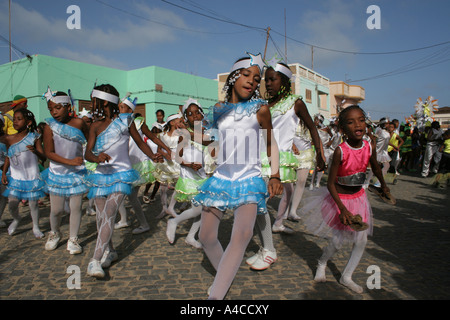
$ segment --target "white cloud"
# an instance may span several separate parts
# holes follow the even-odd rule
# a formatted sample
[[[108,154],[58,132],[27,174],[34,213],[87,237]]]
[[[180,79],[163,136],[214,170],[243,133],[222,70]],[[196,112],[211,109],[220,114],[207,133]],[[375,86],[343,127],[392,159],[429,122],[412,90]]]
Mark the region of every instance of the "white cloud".
[[[359,49],[355,35],[355,20],[352,15],[351,4],[340,0],[320,1],[323,10],[307,10],[300,16],[297,30],[299,31],[290,36],[295,39],[322,47],[346,51],[358,51]],[[344,58],[347,63],[351,62],[352,55],[338,53],[315,48],[314,51],[314,67],[325,68],[338,61],[342,63]],[[311,65],[311,47],[292,42],[288,48],[288,60],[291,62],[300,62],[309,68]]]
[[[88,63],[96,65],[125,70],[127,69],[127,66],[123,63],[119,61],[113,59],[109,59],[101,55],[90,52],[83,51],[81,52],[75,52],[66,48],[58,48],[53,51],[53,55],[57,57],[63,58],[80,62]]]
[[[125,14],[123,20],[112,26],[108,27],[97,27],[91,28],[87,27],[88,23],[83,23],[83,8],[81,11],[81,30],[68,30],[66,23],[66,19],[70,16],[65,14],[61,16],[65,19],[54,19],[51,14],[46,15],[31,9],[26,8],[17,3],[13,2],[12,6],[12,21],[14,33],[25,41],[32,43],[42,42],[47,45],[56,42],[62,45],[72,45],[81,46],[86,49],[119,50],[129,48],[141,48],[149,46],[156,43],[166,43],[176,41],[178,30],[166,26],[130,16]],[[151,8],[143,4],[137,4],[134,9],[136,13],[144,17],[179,28],[186,28],[185,24],[181,18],[172,12],[155,8]],[[4,30],[8,30],[8,11],[3,4],[3,8],[0,12],[0,25]]]

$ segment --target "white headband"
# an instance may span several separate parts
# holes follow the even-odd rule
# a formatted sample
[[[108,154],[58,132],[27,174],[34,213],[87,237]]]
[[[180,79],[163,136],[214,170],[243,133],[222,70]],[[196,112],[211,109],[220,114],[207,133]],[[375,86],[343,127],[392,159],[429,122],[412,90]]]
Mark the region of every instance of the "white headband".
[[[115,95],[110,94],[99,90],[94,89],[92,92],[91,96],[94,98],[98,98],[112,103],[117,104],[119,101],[119,97]]]
[[[42,97],[42,98],[47,100],[47,102],[51,101],[55,103],[56,104],[62,104],[64,105],[71,104],[71,100],[69,96],[55,96],[56,92],[53,92],[51,91],[49,85],[47,91],[47,92],[44,93]]]
[[[266,62],[267,66],[272,68],[276,71],[286,75],[290,80],[292,76],[292,72],[290,69],[283,65],[278,62],[282,61],[276,55],[270,60]]]
[[[54,102],[56,104],[60,104],[64,105],[71,104],[71,101],[69,96],[55,96],[51,98],[50,101]]]
[[[166,125],[167,124],[172,120],[180,118],[182,118],[182,115],[179,113],[175,114],[174,114],[168,117],[166,121]]]
[[[129,106],[132,109],[133,113],[136,107],[136,103],[137,99],[136,97],[132,102],[129,98],[130,97],[127,97],[125,98],[120,102],[124,103]]]
[[[277,64],[274,69],[276,71],[281,73],[285,75],[286,75],[290,80],[292,76],[292,72],[288,67],[287,69],[284,65],[277,63]]]
[[[188,107],[192,104],[193,104],[199,107],[200,109],[201,107],[201,106],[198,102],[197,100],[189,98],[185,103],[182,108],[182,114],[184,114]]]
[[[245,68],[249,68],[254,65],[258,66],[259,70],[260,70],[260,74],[262,74],[265,65],[261,56],[261,54],[256,55],[256,56],[247,52],[247,54],[251,57],[236,62],[231,69],[230,73],[234,72],[236,70]]]

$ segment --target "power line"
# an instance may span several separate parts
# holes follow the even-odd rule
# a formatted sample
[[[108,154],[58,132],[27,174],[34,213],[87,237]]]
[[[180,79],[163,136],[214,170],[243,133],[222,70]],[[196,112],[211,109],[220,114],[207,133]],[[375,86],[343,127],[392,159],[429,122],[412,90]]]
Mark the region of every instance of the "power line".
[[[97,2],[103,5],[118,11],[134,17],[137,18],[141,19],[157,24],[162,25],[166,27],[172,28],[189,32],[201,33],[206,34],[229,34],[238,33],[236,32],[230,32],[226,33],[212,32],[193,29],[187,28],[179,27],[158,21],[142,16],[130,11],[128,11],[112,5],[100,0],[94,0]]]
[[[397,54],[413,52],[417,51],[424,50],[440,46],[450,43],[450,41],[446,41],[439,43],[434,44],[427,46],[417,48],[401,50],[394,51],[378,52],[364,52],[348,51],[329,48],[324,47],[298,40],[287,36],[287,39],[307,46],[311,46],[315,48],[327,51],[346,54],[361,55],[384,55]],[[284,37],[285,35],[277,31],[272,29],[273,32],[279,35]]]
[[[30,54],[27,53],[22,50],[15,45],[6,38],[0,34],[0,39],[7,43],[9,45],[17,51],[18,51],[23,55],[30,59]]]
[[[346,54],[361,55],[385,55],[406,53],[429,49],[432,48],[450,43],[450,41],[446,41],[422,47],[416,48],[393,51],[379,52],[364,52],[350,51],[328,48],[296,39],[288,36],[273,29],[271,31],[292,41],[308,46],[327,51]],[[235,25],[255,30],[264,31],[267,29],[259,27],[245,24],[233,21],[230,19],[223,19],[208,15],[202,13],[173,3],[166,0],[160,0],[163,2],[181,9],[211,19],[221,22]]]
[[[414,61],[406,65],[388,72],[383,73],[378,75],[361,79],[346,81],[350,83],[355,82],[359,82],[377,79],[396,75],[409,72],[418,70],[438,64],[446,62],[450,60],[449,56],[450,50],[450,46],[448,46],[435,52],[427,56],[420,59]]]
[[[173,3],[166,0],[160,0],[163,2],[181,9],[198,15],[224,23],[231,24],[247,28],[261,31],[265,31],[266,29],[264,28],[252,26],[237,22],[235,22],[230,19],[224,19],[208,15],[179,5]]]

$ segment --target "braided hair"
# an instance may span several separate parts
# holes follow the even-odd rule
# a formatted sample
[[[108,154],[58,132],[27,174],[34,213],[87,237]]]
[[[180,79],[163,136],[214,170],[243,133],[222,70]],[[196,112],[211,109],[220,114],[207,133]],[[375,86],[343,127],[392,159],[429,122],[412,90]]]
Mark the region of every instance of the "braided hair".
[[[237,69],[228,75],[227,80],[226,78],[225,84],[223,88],[223,92],[225,92],[225,102],[228,102],[232,95],[232,91],[235,83],[238,78],[240,77],[240,73],[242,69]],[[258,82],[258,85],[254,93],[250,99],[249,100],[261,99],[260,98],[260,94],[259,89],[260,85]],[[248,57],[244,57],[237,60],[235,63],[244,60],[249,59]]]
[[[115,114],[116,115],[120,114],[120,111],[118,107],[118,104],[107,101],[107,105],[103,106],[103,102],[105,101],[99,98],[95,98],[95,104],[92,106],[93,110],[93,114],[101,118],[105,117],[104,109],[109,108],[111,116],[112,118]],[[115,87],[109,84],[103,84],[98,86],[94,87],[94,90],[102,91],[116,96],[119,97],[119,94]]]
[[[281,100],[282,99],[292,94],[292,86],[290,78],[281,72],[276,71],[280,77],[281,81],[281,88],[280,90],[275,96],[271,97],[268,94],[268,92],[265,93],[265,97],[269,102],[277,100],[277,98],[281,96]],[[289,66],[284,63],[280,62],[277,64],[280,64],[284,66],[289,69]],[[274,69],[271,67],[267,68],[270,69]]]

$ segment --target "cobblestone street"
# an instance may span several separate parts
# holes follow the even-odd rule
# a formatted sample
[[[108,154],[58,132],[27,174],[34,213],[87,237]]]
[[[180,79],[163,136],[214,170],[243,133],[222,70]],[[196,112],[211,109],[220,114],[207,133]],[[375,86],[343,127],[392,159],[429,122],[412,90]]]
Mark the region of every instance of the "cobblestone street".
[[[365,253],[353,276],[354,281],[364,287],[364,294],[356,294],[339,284],[338,280],[350,254],[350,248],[345,247],[328,263],[326,283],[314,283],[313,278],[318,258],[326,242],[306,233],[301,222],[286,221],[285,224],[297,231],[291,235],[274,234],[275,245],[278,251],[278,261],[267,270],[259,272],[251,271],[244,261],[226,298],[230,300],[422,300],[449,299],[450,269],[450,209],[449,187],[440,190],[428,184],[428,180],[411,174],[400,175],[396,185],[389,185],[392,193],[397,199],[397,204],[393,206],[385,203],[372,193],[368,192],[374,215],[374,231],[368,242]],[[84,252],[78,255],[71,255],[65,250],[68,233],[68,216],[63,219],[63,237],[58,248],[50,252],[43,250],[46,239],[36,240],[32,234],[28,206],[21,207],[22,221],[15,236],[8,236],[6,228],[0,229],[0,300],[7,300],[181,300],[203,300],[207,297],[206,293],[213,280],[213,269],[201,250],[193,249],[184,242],[192,221],[187,221],[178,227],[176,240],[173,245],[169,244],[165,234],[167,217],[160,220],[155,219],[161,209],[157,195],[157,202],[143,206],[151,228],[149,232],[134,236],[130,231],[137,225],[134,219],[132,227],[115,230],[113,240],[119,255],[119,260],[108,269],[106,279],[99,280],[87,276],[86,269],[95,247],[96,235],[95,216],[83,216],[80,237]],[[368,266],[379,266],[381,280],[381,289],[368,289],[366,283],[371,274]],[[45,202],[46,206],[41,207],[40,229],[47,235],[49,231],[49,204]],[[226,245],[232,222],[232,214],[227,214],[221,226],[221,242]],[[69,289],[67,281],[72,274],[70,266],[80,270],[80,289]],[[259,249],[259,238],[255,236],[248,247],[246,257]],[[278,205],[279,197],[268,202],[273,218]],[[12,221],[7,208],[2,217],[8,225]]]

